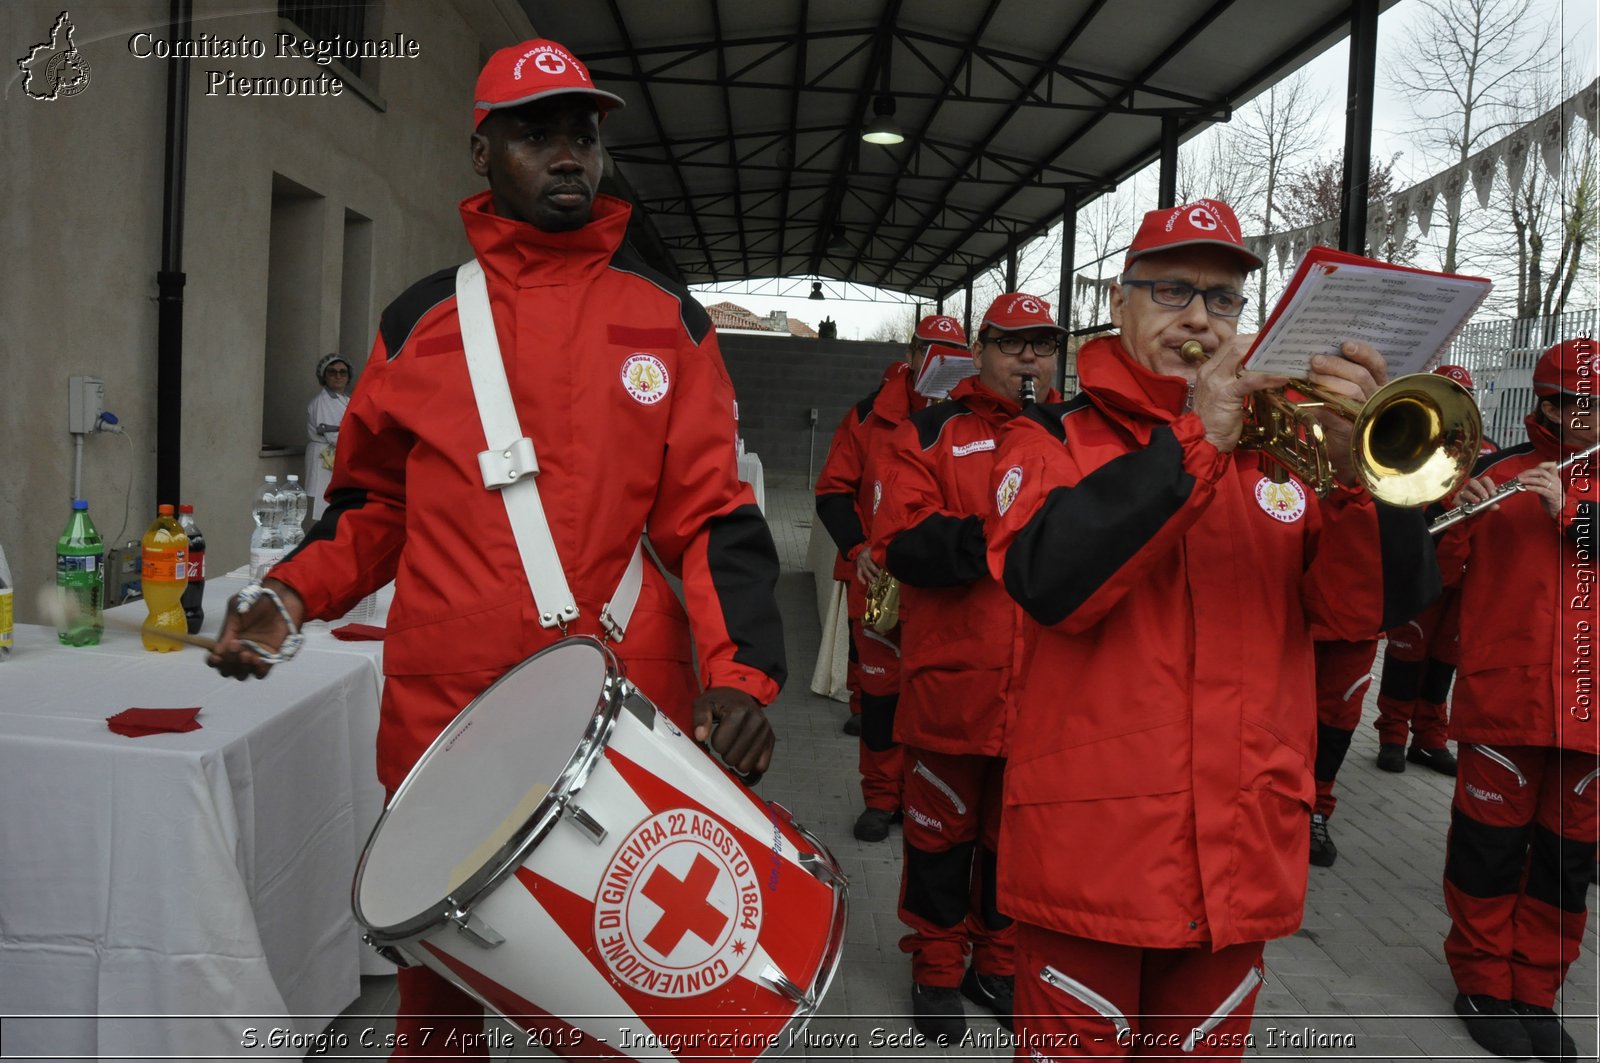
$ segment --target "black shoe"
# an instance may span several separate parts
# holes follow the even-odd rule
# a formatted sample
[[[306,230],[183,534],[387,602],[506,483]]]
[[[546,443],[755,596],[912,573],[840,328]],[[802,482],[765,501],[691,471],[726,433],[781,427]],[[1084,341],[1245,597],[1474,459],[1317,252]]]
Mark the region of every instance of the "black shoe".
[[[842,730],[844,734],[852,736],[859,736],[861,733],[860,715],[852,714],[847,719],[843,725]]]
[[[1001,1025],[1012,1030],[1012,1017],[1014,1005],[1014,976],[984,975],[972,968],[968,968],[960,986],[960,992],[968,999],[993,1013]]]
[[[1457,773],[1457,759],[1447,746],[1436,749],[1424,749],[1413,743],[1406,756],[1407,760],[1427,767],[1443,775],[1454,777]]]
[[[1472,1039],[1480,1046],[1495,1055],[1516,1059],[1528,1059],[1533,1051],[1529,1035],[1522,1021],[1514,1021],[1522,1018],[1511,1002],[1487,996],[1458,994],[1454,1002],[1454,1010],[1463,1020]]]
[[[883,841],[888,837],[890,825],[893,821],[894,814],[886,810],[868,807],[859,816],[854,826],[854,834],[857,839],[869,842]]]
[[[1385,743],[1380,745],[1380,749],[1376,759],[1377,766],[1382,770],[1395,773],[1401,773],[1405,772],[1406,748],[1403,744],[1391,744]]]
[[[1310,831],[1310,850],[1309,861],[1312,866],[1331,867],[1336,862],[1338,850],[1329,833],[1327,819],[1324,815],[1314,813],[1311,818]]]
[[[1522,1027],[1528,1036],[1532,1053],[1540,1059],[1557,1063],[1578,1058],[1574,1039],[1567,1033],[1553,1009],[1543,1008],[1513,1000],[1509,1006],[1519,1014]]]
[[[960,993],[956,988],[932,986],[914,982],[912,992],[913,1021],[916,1028],[924,1036],[942,1046],[961,1039],[965,1036],[967,1029]]]

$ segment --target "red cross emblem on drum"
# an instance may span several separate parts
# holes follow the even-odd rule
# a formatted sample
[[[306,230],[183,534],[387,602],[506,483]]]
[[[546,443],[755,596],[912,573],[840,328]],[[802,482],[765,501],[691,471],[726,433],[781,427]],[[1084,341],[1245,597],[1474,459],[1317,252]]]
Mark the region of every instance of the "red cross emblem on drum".
[[[760,935],[763,902],[756,872],[732,830],[705,812],[679,808],[658,813],[640,824],[619,846],[601,879],[595,905],[595,937],[601,956],[613,975],[640,991],[662,997],[684,997],[710,992],[733,978],[748,958]]]

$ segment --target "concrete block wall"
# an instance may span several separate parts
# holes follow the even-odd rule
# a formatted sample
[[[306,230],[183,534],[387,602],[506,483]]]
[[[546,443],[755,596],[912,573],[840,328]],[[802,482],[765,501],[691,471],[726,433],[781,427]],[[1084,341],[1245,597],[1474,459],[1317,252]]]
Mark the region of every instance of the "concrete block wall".
[[[809,465],[814,475],[822,467],[832,435],[847,409],[878,386],[887,365],[904,355],[903,344],[730,334],[719,336],[719,344],[738,397],[741,430],[747,449],[758,453],[766,471],[806,474]],[[811,407],[819,410],[814,439],[808,415]]]

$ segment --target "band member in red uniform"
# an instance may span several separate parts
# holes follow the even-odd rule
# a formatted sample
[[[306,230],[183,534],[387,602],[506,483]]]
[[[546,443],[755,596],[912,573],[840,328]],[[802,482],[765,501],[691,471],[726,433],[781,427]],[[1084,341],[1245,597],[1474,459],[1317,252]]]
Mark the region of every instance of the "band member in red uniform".
[[[993,515],[986,522],[990,571],[1029,614],[1028,645],[1006,773],[999,869],[1000,909],[1017,920],[1015,1009],[1018,1060],[1143,1055],[1238,1059],[1244,1050],[1267,941],[1299,926],[1306,888],[1314,731],[1313,638],[1364,639],[1412,614],[1438,592],[1437,571],[1420,513],[1381,506],[1358,486],[1348,458],[1349,423],[1324,422],[1340,486],[1321,501],[1294,479],[1275,485],[1239,443],[1246,395],[1284,381],[1238,370],[1250,339],[1236,335],[1246,275],[1261,262],[1243,247],[1233,210],[1215,200],[1147,213],[1109,301],[1119,334],[1089,342],[1077,353],[1081,395],[1064,404],[1042,404],[1014,421],[1001,438]],[[1355,400],[1370,397],[1386,377],[1383,360],[1365,344],[1347,342],[1311,359],[1311,380]],[[1210,358],[1196,365],[1181,350],[1192,339]]]
[[[634,256],[623,243],[630,206],[595,192],[602,170],[600,120],[621,99],[595,88],[583,64],[558,43],[535,39],[491,55],[477,80],[470,162],[490,187],[459,207],[487,293],[487,307],[451,268],[414,284],[383,312],[374,348],[343,422],[326,512],[294,553],[274,568],[245,617],[230,609],[209,663],[231,677],[264,676],[272,664],[242,638],[272,651],[305,619],[336,617],[392,579],[396,587],[384,652],[385,682],[378,738],[378,778],[392,793],[441,729],[503,672],[568,632],[609,638],[630,679],[661,709],[741,772],[765,770],[774,740],[763,711],[785,678],[782,633],[775,598],[777,554],[750,488],[737,479],[732,389],[706,313],[689,294]],[[537,488],[557,567],[576,606],[576,619],[546,625],[504,502],[480,458],[487,441],[465,355],[464,328],[497,341],[515,413],[537,456]],[[406,1042],[396,1054],[446,1054],[483,1041],[477,1003],[425,967],[402,969],[396,1031]],[[601,622],[625,598],[623,578],[647,525],[652,551],[682,582],[687,617],[664,574],[648,559],[622,640]]]
[[[1513,1058],[1574,1059],[1577,1049],[1553,1010],[1570,965],[1578,957],[1587,919],[1587,896],[1600,830],[1600,726],[1597,722],[1594,645],[1600,617],[1595,598],[1596,460],[1586,452],[1600,440],[1596,409],[1600,346],[1586,337],[1558,344],[1545,351],[1533,373],[1536,409],[1526,417],[1527,441],[1484,458],[1455,501],[1482,502],[1514,478],[1524,489],[1447,529],[1440,538],[1439,559],[1446,579],[1460,594],[1460,662],[1452,709],[1459,764],[1447,848],[1444,893],[1452,924],[1443,948],[1459,993],[1454,1003],[1475,1042],[1494,1053]]]
[[[899,629],[881,633],[861,624],[869,590],[882,572],[867,545],[868,530],[882,490],[875,468],[876,456],[899,424],[929,401],[914,388],[929,347],[937,343],[964,346],[967,340],[958,322],[946,315],[928,315],[918,323],[904,359],[889,366],[879,387],[852,407],[836,429],[828,456],[815,484],[816,512],[840,551],[834,578],[849,582],[847,609],[851,624],[852,710],[860,719],[859,767],[865,808],[854,825],[854,836],[863,841],[884,841],[901,808],[901,750],[892,735],[900,688]]]
[[[1316,748],[1313,770],[1316,795],[1311,819],[1309,861],[1314,866],[1331,866],[1336,862],[1338,851],[1329,831],[1329,822],[1337,805],[1335,782],[1360,719],[1364,700],[1372,679],[1370,672],[1376,656],[1378,640],[1374,638],[1354,641],[1318,640],[1315,647],[1317,725]]]
[[[1452,777],[1457,773],[1457,759],[1448,747],[1448,699],[1457,661],[1457,594],[1448,589],[1441,598],[1408,624],[1387,634],[1384,664],[1377,701],[1378,715],[1374,725],[1381,741],[1376,765],[1387,772],[1403,772],[1408,761]],[[1433,370],[1472,392],[1475,384],[1469,371],[1462,366],[1444,365]],[[1498,449],[1485,438],[1484,454]],[[1408,730],[1411,736],[1410,749],[1406,748]]]
[[[909,930],[900,947],[912,955],[913,1022],[925,1036],[945,1044],[966,1033],[962,994],[1010,1023],[1013,989],[1013,924],[997,908],[995,875],[1006,746],[1012,713],[1013,668],[1022,651],[1020,609],[988,573],[981,515],[991,508],[991,477],[998,431],[1021,411],[1024,380],[1036,396],[1049,399],[1062,333],[1044,300],[1021,293],[1001,294],[984,316],[972,349],[978,374],[956,384],[947,401],[916,412],[896,430],[880,464],[885,494],[872,524],[872,548],[901,583],[902,685],[894,732],[904,751],[904,851],[899,916]]]

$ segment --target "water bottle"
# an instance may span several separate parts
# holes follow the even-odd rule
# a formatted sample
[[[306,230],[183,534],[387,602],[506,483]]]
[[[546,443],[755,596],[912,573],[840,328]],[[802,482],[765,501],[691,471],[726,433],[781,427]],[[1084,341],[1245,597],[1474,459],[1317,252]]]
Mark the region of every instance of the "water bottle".
[[[144,648],[158,653],[181,649],[182,643],[163,637],[161,631],[182,635],[188,631],[181,599],[187,584],[188,538],[174,516],[174,508],[170,503],[158,506],[158,515],[146,531],[141,544],[141,589],[149,613],[141,634]]]
[[[283,493],[284,499],[283,509],[284,511],[281,535],[285,554],[293,551],[304,538],[303,522],[308,508],[308,495],[300,484],[298,474],[288,474]]]
[[[252,512],[256,527],[251,537],[249,567],[251,580],[261,580],[272,566],[281,558],[283,551],[280,527],[282,522],[282,497],[277,485],[277,476],[269,474],[265,478],[254,499]]]
[[[57,543],[57,585],[63,611],[57,626],[59,643],[69,646],[86,646],[99,644],[103,628],[104,575],[102,564],[104,548],[103,542],[90,517],[86,500],[77,499],[72,502],[72,516]]]
[[[206,579],[205,564],[206,543],[203,534],[194,520],[192,504],[179,505],[179,523],[189,540],[186,585],[181,599],[189,635],[199,633],[204,622],[203,597]]]
[[[11,574],[6,559],[3,547],[0,547],[0,662],[8,660],[12,652],[14,636],[13,591]]]

